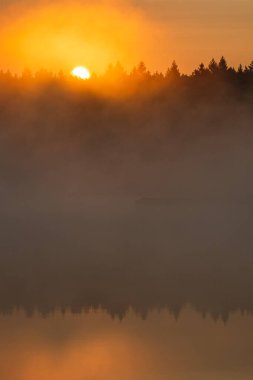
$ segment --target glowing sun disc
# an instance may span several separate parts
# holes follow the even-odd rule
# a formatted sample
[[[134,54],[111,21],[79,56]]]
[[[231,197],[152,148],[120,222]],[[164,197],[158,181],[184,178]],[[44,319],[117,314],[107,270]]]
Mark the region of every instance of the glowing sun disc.
[[[91,75],[90,74],[89,70],[86,68],[82,66],[77,66],[79,67],[75,67],[71,72],[71,75],[75,77],[80,79],[85,80],[89,79]]]

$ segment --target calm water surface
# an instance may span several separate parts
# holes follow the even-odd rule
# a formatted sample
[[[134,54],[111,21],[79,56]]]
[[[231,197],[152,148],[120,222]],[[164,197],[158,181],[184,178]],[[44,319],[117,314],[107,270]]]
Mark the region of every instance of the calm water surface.
[[[253,376],[253,286],[252,276],[253,260],[251,247],[253,246],[251,212],[247,204],[225,204],[222,211],[218,201],[191,203],[176,206],[144,200],[134,209],[114,213],[105,208],[103,214],[96,218],[83,211],[78,214],[37,211],[37,215],[27,213],[24,224],[17,215],[7,214],[1,232],[0,285],[0,380],[252,380]]]
[[[21,312],[16,312],[11,316],[0,316],[0,378],[7,380],[83,380],[87,379],[104,380],[174,379],[178,380],[195,379],[225,380],[229,379],[248,380],[253,379],[253,363],[252,359],[253,345],[253,315],[242,315],[238,312],[233,314],[225,325],[221,320],[215,321],[210,317],[203,318],[190,307],[185,307],[178,321],[166,311],[152,311],[145,320],[136,315],[133,311],[129,311],[123,320],[113,319],[105,312],[101,310],[74,315],[68,311],[64,316],[58,312],[44,319],[36,313],[32,318],[28,318]]]

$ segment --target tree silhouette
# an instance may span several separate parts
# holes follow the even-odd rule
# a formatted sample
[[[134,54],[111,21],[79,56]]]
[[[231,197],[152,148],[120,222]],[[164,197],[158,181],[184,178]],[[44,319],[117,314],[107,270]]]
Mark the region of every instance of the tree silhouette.
[[[168,69],[165,76],[166,78],[171,80],[175,80],[179,79],[181,75],[177,64],[175,61],[173,61],[171,67],[169,68]]]
[[[241,63],[238,67],[238,70],[237,71],[239,75],[242,75],[244,70],[243,71],[243,67]]]
[[[250,88],[253,81],[253,60],[249,65],[244,67],[241,64],[236,70],[228,65],[223,55],[218,62],[213,58],[207,66],[202,62],[199,65],[190,75],[181,74],[176,62],[174,60],[164,75],[160,72],[156,71],[152,73],[148,70],[143,60],[128,74],[124,68],[119,62],[109,65],[107,71],[102,75],[93,74],[91,78],[87,81],[77,83],[75,79],[69,75],[64,75],[61,71],[56,75],[46,70],[40,70],[34,74],[27,68],[21,76],[11,74],[10,71],[0,71],[0,79],[2,86],[18,86],[19,81],[22,81],[24,93],[25,91],[25,83],[31,87],[33,85],[46,83],[50,84],[71,83],[76,87],[85,88],[89,84],[97,86],[97,89],[104,87],[104,91],[109,91],[108,85],[115,89],[119,89],[121,94],[123,93],[119,87],[123,86],[128,87],[128,91],[135,91],[140,83],[139,89],[145,90],[149,86],[154,86],[156,82],[156,89],[164,87],[162,84],[172,84],[176,86],[183,83],[193,87],[191,89],[194,93],[195,79],[204,86],[197,86],[204,89],[205,85],[210,84],[209,78],[212,76],[215,84],[219,83],[224,86],[229,83],[239,90],[240,85],[243,83],[245,88]]]
[[[218,65],[216,61],[214,60],[216,59],[212,59],[209,64],[208,67],[209,71],[213,74],[216,74],[218,71]]]
[[[218,64],[218,68],[220,72],[226,72],[228,70],[228,66],[226,61],[224,57],[222,56]]]
[[[137,67],[137,73],[140,75],[145,75],[147,73],[147,69],[145,64],[142,60]]]
[[[252,74],[253,70],[253,60],[248,67],[249,70]]]
[[[138,67],[134,67],[131,73],[131,76],[135,78],[141,79],[145,78],[148,73],[145,63],[142,61],[136,66]]]
[[[107,69],[106,74],[105,72],[105,77],[110,80],[119,80],[123,79],[126,75],[126,72],[123,67],[120,63],[121,62],[118,62],[114,65],[110,64]]]
[[[193,71],[193,76],[202,76],[208,74],[209,72],[208,68],[205,67],[204,63],[201,63],[198,68]]]

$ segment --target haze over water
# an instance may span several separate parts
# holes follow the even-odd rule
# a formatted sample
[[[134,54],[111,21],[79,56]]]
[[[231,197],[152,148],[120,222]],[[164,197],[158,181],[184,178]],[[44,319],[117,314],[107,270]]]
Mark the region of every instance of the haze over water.
[[[253,217],[253,139],[252,126],[253,116],[252,5],[251,1],[107,1],[5,1],[0,4],[0,354],[0,380],[251,380],[253,376],[253,279]]]

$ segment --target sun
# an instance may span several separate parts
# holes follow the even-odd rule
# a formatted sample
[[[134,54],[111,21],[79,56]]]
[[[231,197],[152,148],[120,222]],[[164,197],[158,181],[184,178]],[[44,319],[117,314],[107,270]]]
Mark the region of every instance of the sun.
[[[90,72],[86,67],[80,66],[75,67],[71,72],[71,75],[75,77],[80,79],[85,80],[89,79],[91,76]]]

